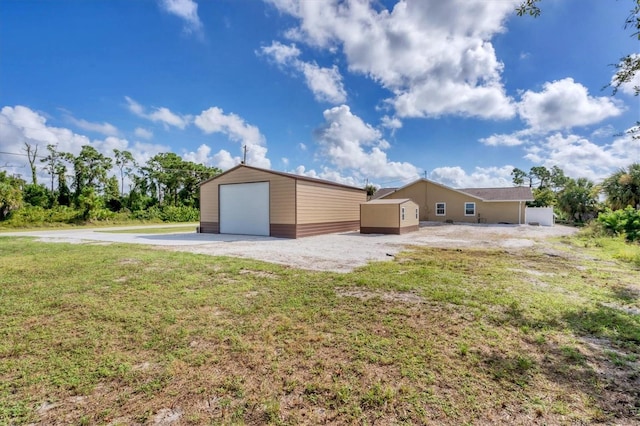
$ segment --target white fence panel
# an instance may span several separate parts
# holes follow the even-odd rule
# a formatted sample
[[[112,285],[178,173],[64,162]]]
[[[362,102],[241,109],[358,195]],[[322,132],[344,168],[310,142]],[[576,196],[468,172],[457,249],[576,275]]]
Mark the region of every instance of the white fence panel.
[[[554,226],[554,215],[552,207],[526,207],[525,214],[525,223],[529,224],[534,223],[544,226]]]

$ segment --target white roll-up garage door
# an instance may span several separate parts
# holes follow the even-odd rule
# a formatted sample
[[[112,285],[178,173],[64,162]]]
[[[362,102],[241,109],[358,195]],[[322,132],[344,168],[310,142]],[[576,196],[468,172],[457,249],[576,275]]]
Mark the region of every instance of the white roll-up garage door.
[[[269,182],[258,182],[256,183],[230,184],[219,185],[219,192],[220,226],[220,233],[229,234],[260,235],[270,236],[269,217]]]

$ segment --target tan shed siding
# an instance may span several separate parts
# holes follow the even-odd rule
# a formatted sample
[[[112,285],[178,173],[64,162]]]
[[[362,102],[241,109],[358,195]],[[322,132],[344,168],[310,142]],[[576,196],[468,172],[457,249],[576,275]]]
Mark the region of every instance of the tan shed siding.
[[[403,206],[405,209],[405,219],[403,222],[401,216],[401,211],[398,212],[400,222],[400,226],[403,230],[402,233],[407,232],[404,228],[409,228],[417,230],[417,227],[419,227],[419,218],[416,218],[415,210],[419,207],[416,202],[408,201],[400,205],[400,210]]]
[[[277,175],[262,171],[244,168],[240,168],[206,183],[201,186],[201,222],[219,222],[218,195],[218,187],[222,184],[232,184],[262,182],[270,182],[270,223],[285,224],[295,224],[295,179]]]
[[[297,225],[321,223],[340,222],[350,222],[359,221],[359,204],[366,202],[366,191],[352,190],[346,188],[330,186],[319,183],[297,180]]]
[[[397,204],[361,204],[361,226],[366,228],[371,227],[396,228],[400,226],[400,206]]]

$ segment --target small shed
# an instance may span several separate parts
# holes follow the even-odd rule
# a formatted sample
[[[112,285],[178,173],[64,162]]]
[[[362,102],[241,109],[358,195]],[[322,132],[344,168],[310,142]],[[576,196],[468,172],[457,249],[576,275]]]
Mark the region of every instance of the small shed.
[[[200,184],[200,232],[209,233],[255,235],[292,238],[323,234],[359,230],[359,205],[366,200],[366,193],[363,189],[319,179],[244,165],[239,165]]]
[[[402,234],[419,230],[419,207],[416,203],[409,199],[376,199],[360,205],[360,232],[364,234],[378,233],[381,234]]]

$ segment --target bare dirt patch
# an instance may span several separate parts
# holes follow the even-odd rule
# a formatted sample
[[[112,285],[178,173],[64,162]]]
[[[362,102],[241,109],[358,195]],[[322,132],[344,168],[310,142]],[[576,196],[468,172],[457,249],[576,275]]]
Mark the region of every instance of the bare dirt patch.
[[[423,223],[419,231],[402,235],[390,235],[347,233],[315,236],[295,240],[277,239],[256,239],[231,241],[190,246],[169,246],[168,249],[212,255],[223,255],[256,259],[303,269],[342,272],[349,272],[372,261],[388,261],[394,259],[395,255],[413,245],[443,248],[498,248],[514,251],[536,248],[550,252],[554,250],[547,243],[549,238],[574,234],[578,229],[564,226],[542,227],[523,225],[475,225]]]
[[[419,231],[401,235],[360,234],[356,232],[314,236],[294,240],[268,237],[190,233],[149,235],[143,233],[106,233],[86,229],[78,230],[48,230],[2,234],[8,236],[31,236],[45,242],[62,242],[79,244],[112,243],[124,243],[153,245],[161,249],[190,252],[216,256],[228,256],[253,259],[310,270],[347,272],[373,261],[390,261],[398,253],[413,245],[442,248],[487,249],[495,248],[516,251],[532,249],[546,250],[550,256],[567,256],[546,243],[549,238],[574,234],[578,229],[559,225],[550,227],[523,225],[453,224],[422,222]]]

